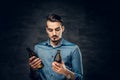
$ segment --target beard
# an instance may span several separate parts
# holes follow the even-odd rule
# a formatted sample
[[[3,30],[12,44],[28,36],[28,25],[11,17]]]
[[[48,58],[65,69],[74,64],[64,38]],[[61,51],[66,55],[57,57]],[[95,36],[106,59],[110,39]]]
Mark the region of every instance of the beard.
[[[61,39],[61,37],[60,39],[57,35],[53,35],[51,38],[51,41],[54,43],[59,43]]]
[[[58,41],[59,40],[57,35],[53,35],[51,40],[54,42]]]
[[[60,37],[56,35],[52,35],[54,36],[50,37],[50,43],[54,45],[55,46],[59,44],[61,40],[61,37]]]

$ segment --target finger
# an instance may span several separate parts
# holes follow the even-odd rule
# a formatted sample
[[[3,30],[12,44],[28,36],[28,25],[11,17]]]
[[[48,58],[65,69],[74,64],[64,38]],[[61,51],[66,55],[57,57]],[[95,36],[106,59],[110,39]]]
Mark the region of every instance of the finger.
[[[56,73],[58,70],[58,68],[52,67],[52,68]]]
[[[59,69],[58,65],[57,67],[53,61],[52,66],[52,67],[54,70],[58,70]]]
[[[53,62],[52,65],[53,67],[57,66],[55,62]]]
[[[31,64],[30,62],[30,66],[33,68],[40,68],[41,66],[41,62],[39,61],[35,62],[37,63]]]
[[[41,59],[36,58],[34,61],[30,62],[29,63],[29,64],[32,68],[35,67],[41,66],[42,61],[41,60]]]
[[[37,61],[32,65],[36,66],[41,64],[41,61],[39,60]]]
[[[57,62],[54,62],[55,65],[60,68],[61,66],[61,64]]]
[[[35,59],[30,63],[33,64],[37,62],[37,61],[41,61],[39,60],[41,59],[37,58]]]
[[[29,60],[30,62],[36,58],[36,56],[33,56],[29,58]]]

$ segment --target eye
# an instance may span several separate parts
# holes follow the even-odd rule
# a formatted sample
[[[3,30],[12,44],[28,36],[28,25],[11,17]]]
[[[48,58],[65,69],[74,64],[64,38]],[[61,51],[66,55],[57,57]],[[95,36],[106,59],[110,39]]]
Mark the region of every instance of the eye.
[[[48,31],[51,32],[53,31],[53,29],[47,28]]]
[[[59,27],[54,30],[56,31],[60,31],[60,27]]]

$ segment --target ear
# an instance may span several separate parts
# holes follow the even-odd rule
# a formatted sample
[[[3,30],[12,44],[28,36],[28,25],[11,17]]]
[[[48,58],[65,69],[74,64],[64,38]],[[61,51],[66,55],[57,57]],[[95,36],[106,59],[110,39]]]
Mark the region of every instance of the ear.
[[[65,28],[66,27],[62,26],[62,32],[64,32]]]

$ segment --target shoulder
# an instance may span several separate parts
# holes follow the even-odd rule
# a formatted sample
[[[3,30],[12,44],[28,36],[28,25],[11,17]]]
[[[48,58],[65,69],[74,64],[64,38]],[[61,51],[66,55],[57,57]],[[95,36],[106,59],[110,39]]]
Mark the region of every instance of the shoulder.
[[[65,40],[63,40],[63,44],[64,46],[68,46],[74,48],[79,48],[78,45],[72,42]]]
[[[67,48],[67,49],[71,50],[71,55],[73,55],[80,54],[81,56],[81,52],[79,46],[77,44],[70,42],[66,40],[64,40],[64,44]]]

